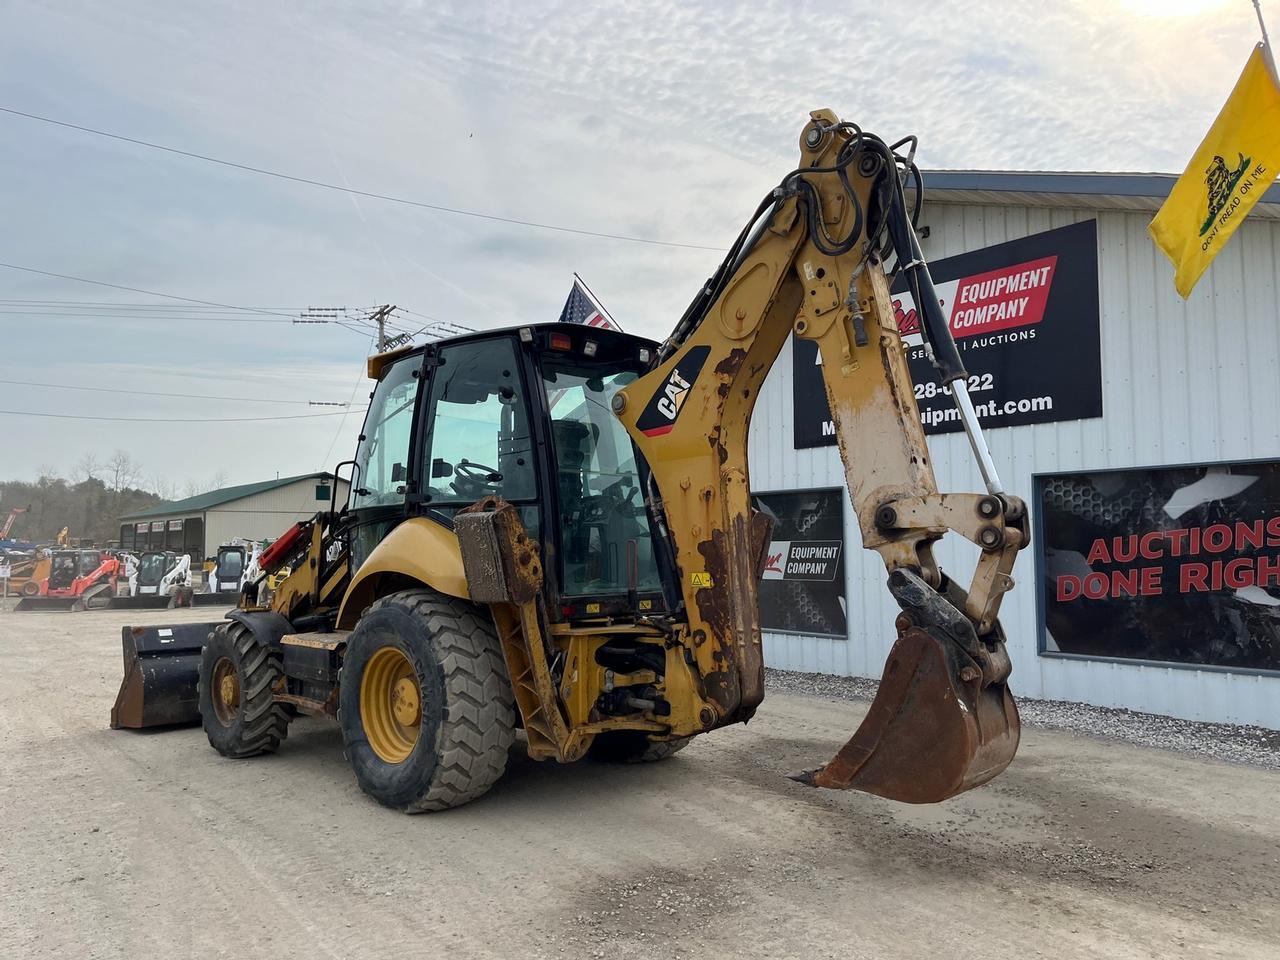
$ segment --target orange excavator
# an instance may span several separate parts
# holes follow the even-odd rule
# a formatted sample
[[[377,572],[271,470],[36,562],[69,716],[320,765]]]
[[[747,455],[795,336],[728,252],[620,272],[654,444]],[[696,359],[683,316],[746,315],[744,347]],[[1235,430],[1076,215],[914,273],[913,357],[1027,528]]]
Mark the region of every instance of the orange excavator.
[[[764,380],[790,335],[816,342],[853,510],[866,548],[879,554],[901,613],[879,690],[860,728],[827,764],[798,778],[816,787],[858,789],[904,802],[935,802],[984,783],[1007,767],[1019,744],[1019,717],[1008,683],[1011,667],[997,613],[1029,531],[1024,503],[1003,489],[967,391],[965,371],[918,244],[915,225],[923,189],[911,137],[891,144],[822,109],[801,130],[799,163],[764,197],[720,265],[661,344],[602,328],[565,324],[516,326],[385,352],[368,361],[374,389],[353,462],[350,500],[289,531],[261,558],[263,576],[286,566],[292,571],[270,598],[252,582],[223,622],[124,629],[125,672],[111,726],[134,727],[199,720],[216,751],[239,759],[278,749],[297,711],[336,719],[355,778],[370,797],[406,813],[439,810],[475,800],[501,776],[519,728],[529,756],[561,762],[662,760],[698,736],[751,719],[766,695],[757,588],[771,539],[771,520],[752,505],[747,453],[750,419]],[[981,493],[939,493],[889,292],[890,274],[903,280],[920,308],[922,333],[944,388],[955,400],[987,489]],[[932,545],[951,531],[971,541],[979,553],[967,587],[939,569]]]

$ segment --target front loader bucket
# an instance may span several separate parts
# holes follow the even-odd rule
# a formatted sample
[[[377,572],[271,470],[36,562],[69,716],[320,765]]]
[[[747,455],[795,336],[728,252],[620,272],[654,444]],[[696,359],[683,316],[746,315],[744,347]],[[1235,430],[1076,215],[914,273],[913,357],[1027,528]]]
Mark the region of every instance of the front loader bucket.
[[[898,638],[890,653],[878,690],[863,722],[852,737],[824,767],[795,778],[810,785],[838,789],[855,789],[906,803],[936,803],[986,782],[1003,771],[1016,754],[1020,733],[1019,714],[1007,684],[1009,662],[1001,639],[978,640],[968,619],[952,604],[958,598],[963,606],[963,594],[953,586],[944,598],[909,571],[895,571],[890,578],[890,588],[906,611],[898,617]]]
[[[61,597],[35,596],[33,597],[22,597],[14,607],[14,611],[70,611],[76,608],[80,601],[79,597]]]
[[[110,598],[109,609],[166,609],[173,605],[171,597],[153,594],[148,594],[128,597],[121,596]]]
[[[193,623],[158,627],[123,627],[122,632],[124,674],[115,703],[112,708],[110,725],[114,729],[147,727],[198,722],[200,717],[198,706],[197,687],[201,650],[209,634],[219,623]]]
[[[219,593],[194,593],[191,597],[191,606],[217,606],[221,605],[229,608],[237,606],[240,594],[231,592],[223,592]]]

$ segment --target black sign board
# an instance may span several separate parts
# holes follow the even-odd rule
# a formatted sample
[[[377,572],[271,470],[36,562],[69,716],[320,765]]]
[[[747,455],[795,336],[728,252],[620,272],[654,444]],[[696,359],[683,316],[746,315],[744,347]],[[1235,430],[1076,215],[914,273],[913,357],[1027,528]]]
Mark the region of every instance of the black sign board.
[[[756,496],[756,507],[774,518],[774,528],[758,590],[762,629],[844,639],[846,635],[843,510],[844,490],[831,490],[762,494]]]
[[[1280,461],[1127,470],[1039,478],[1037,495],[1040,502],[1041,602],[1046,628],[1043,650],[1051,652],[1252,669],[1280,670]]]
[[[983,427],[996,427],[1100,417],[1102,410],[1096,221],[1087,221],[933,262],[929,267],[967,372],[969,391]],[[915,303],[900,279],[893,287],[893,306],[908,352],[916,399],[926,434],[956,432],[963,429],[948,388],[940,387],[935,370],[925,354]],[[799,449],[836,443],[823,382],[817,371],[819,359],[816,341],[793,339],[794,446]]]

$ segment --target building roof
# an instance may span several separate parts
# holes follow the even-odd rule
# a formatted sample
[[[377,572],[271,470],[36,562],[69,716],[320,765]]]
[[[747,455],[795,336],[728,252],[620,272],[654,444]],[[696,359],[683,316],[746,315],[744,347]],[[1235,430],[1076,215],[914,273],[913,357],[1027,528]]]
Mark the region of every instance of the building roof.
[[[1172,174],[1148,173],[940,170],[924,171],[925,197],[931,203],[1049,206],[1155,212],[1159,208],[1179,176]],[[1270,186],[1250,215],[1256,218],[1280,220],[1280,184]]]
[[[166,502],[150,508],[119,517],[124,521],[202,512],[213,507],[309,479],[321,479],[332,482],[333,475],[325,472],[307,474],[222,488],[181,500]]]

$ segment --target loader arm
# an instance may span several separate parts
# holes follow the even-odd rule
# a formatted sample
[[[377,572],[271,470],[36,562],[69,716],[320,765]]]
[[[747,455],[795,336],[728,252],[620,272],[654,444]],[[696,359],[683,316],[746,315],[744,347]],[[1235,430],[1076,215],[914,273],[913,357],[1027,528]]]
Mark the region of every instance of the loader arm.
[[[901,180],[911,161],[828,111],[815,111],[801,135],[801,163],[767,199],[662,349],[652,370],[620,392],[613,406],[651,468],[650,506],[671,544],[690,637],[716,726],[750,719],[763,697],[763,659],[757,596],[761,559],[770,539],[770,521],[752,508],[748,466],[748,431],[759,390],[789,334],[816,341],[850,496],[866,548],[878,551],[890,572],[889,587],[904,610],[897,622],[899,636],[868,719],[839,756],[805,782],[855,788],[914,802],[938,800],[984,781],[1004,769],[1017,747],[1019,719],[1006,683],[1010,667],[996,617],[1016,554],[1027,542],[1026,512],[1018,499],[1004,495],[965,392],[965,374],[915,240]],[[891,247],[916,296],[929,346],[945,385],[954,392],[988,487],[985,495],[939,495],[881,257]],[[950,529],[978,544],[982,555],[967,593],[945,578],[932,557],[932,544]]]

